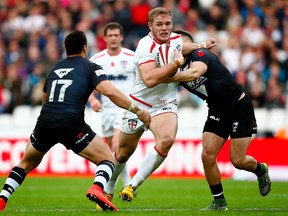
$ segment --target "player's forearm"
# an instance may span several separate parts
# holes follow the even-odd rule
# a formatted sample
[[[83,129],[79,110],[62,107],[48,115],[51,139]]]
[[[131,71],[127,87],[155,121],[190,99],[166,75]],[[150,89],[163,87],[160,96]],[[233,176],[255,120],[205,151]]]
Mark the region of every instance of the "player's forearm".
[[[184,57],[185,56],[191,53],[195,50],[199,48],[206,48],[206,43],[204,42],[200,43],[183,43],[182,53]]]
[[[141,72],[143,83],[148,87],[146,88],[151,88],[165,81],[166,81],[167,77],[171,76],[177,71],[178,67],[177,65],[172,62],[162,67],[158,67],[145,71]]]
[[[181,72],[177,72],[173,77],[167,79],[168,82],[172,82],[170,81],[177,82],[187,82],[197,80],[195,79],[199,78],[198,73],[197,75],[197,70],[193,68],[191,68]]]

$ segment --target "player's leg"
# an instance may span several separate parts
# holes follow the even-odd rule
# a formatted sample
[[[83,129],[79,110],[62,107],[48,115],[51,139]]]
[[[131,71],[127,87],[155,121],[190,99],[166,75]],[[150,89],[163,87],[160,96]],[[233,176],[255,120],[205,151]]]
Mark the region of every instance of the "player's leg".
[[[41,152],[35,149],[31,143],[30,139],[29,138],[23,157],[18,165],[14,167],[13,168],[7,178],[5,182],[2,190],[0,194],[0,211],[3,211],[9,198],[23,182],[27,174],[34,169],[39,165],[42,159],[45,154],[45,152]]]
[[[141,185],[162,163],[165,159],[168,153],[174,142],[176,136],[178,124],[177,119],[177,114],[170,112],[166,112],[153,117],[150,125],[150,129],[154,135],[156,140],[156,144],[153,149],[150,150],[143,160],[137,172],[130,182],[128,186],[123,188],[120,194],[123,200],[128,201],[133,201],[133,194],[137,187]]]
[[[204,132],[203,135],[202,140],[203,148],[201,156],[205,175],[208,184],[210,188],[211,193],[213,197],[213,200],[210,206],[204,210],[224,210],[228,209],[227,204],[225,199],[222,185],[221,180],[221,174],[218,167],[216,160],[217,156],[223,145],[225,141],[223,138],[213,133],[209,132]]]
[[[112,139],[111,137],[111,142],[110,147],[111,145],[111,151],[114,152],[119,144],[120,130],[119,128],[114,128],[114,133]],[[127,165],[125,165],[120,175],[122,179],[124,186],[128,183],[131,179],[130,173],[129,173]]]
[[[108,209],[112,211],[118,211],[116,207],[111,203],[103,193],[104,186],[108,181],[112,175],[114,168],[114,160],[111,152],[103,140],[96,134],[92,141],[80,152],[78,154],[83,157],[87,159],[97,165],[94,181],[92,186],[87,190],[86,197],[90,200],[97,203],[100,207],[104,210]]]
[[[244,138],[235,138],[231,139],[230,149],[231,151],[231,161],[235,168],[255,173],[257,177],[258,181],[259,191],[262,196],[266,196],[270,192],[271,186],[270,177],[269,179],[268,171],[268,167],[265,163],[261,163],[261,164],[255,159],[252,156],[246,155],[247,150],[249,145],[251,141],[251,137],[246,137]]]
[[[262,196],[266,196],[270,192],[271,186],[271,182],[268,173],[268,168],[267,164],[263,163],[260,164],[258,161],[251,156],[246,155],[247,150],[249,145],[251,141],[252,134],[255,134],[257,131],[257,126],[256,122],[255,115],[252,103],[248,97],[245,97],[239,101],[233,112],[234,115],[230,117],[233,118],[233,129],[230,134],[231,140],[231,160],[234,166],[239,169],[243,169],[247,171],[253,172],[257,175],[259,191]],[[234,124],[235,121],[238,124]]]
[[[113,155],[116,161],[115,166],[115,170],[111,178],[107,184],[105,186],[105,192],[109,194],[114,194],[117,179],[123,170],[126,165],[126,163],[132,154],[133,154],[137,147],[139,141],[143,133],[143,129],[141,129],[132,134],[125,134],[127,133],[120,132],[119,141],[119,145]]]

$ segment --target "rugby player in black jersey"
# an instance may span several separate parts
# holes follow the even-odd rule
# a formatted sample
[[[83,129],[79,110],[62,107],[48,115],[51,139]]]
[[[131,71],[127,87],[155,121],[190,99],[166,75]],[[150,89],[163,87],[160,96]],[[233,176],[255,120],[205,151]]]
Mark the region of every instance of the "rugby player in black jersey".
[[[151,118],[149,112],[138,107],[109,81],[108,81],[104,71],[100,66],[93,63],[87,59],[88,50],[86,37],[84,33],[80,31],[74,31],[67,35],[65,39],[65,46],[67,57],[54,65],[47,77],[43,90],[43,95],[42,99],[43,105],[35,127],[30,137],[22,159],[19,164],[14,167],[6,180],[0,195],[0,211],[4,210],[7,202],[11,195],[21,184],[24,180],[27,174],[39,165],[43,157],[49,150],[53,146],[58,143],[62,144],[68,149],[82,157],[87,159],[97,165],[94,182],[87,192],[86,197],[90,200],[96,202],[104,210],[118,211],[116,207],[109,201],[103,193],[103,185],[107,183],[114,170],[114,160],[110,151],[104,142],[84,121],[84,111],[88,98],[94,89],[100,93],[110,98],[110,100],[120,107],[129,110],[137,115],[142,122],[149,128]]]
[[[230,159],[235,168],[255,173],[258,180],[259,191],[262,196],[266,196],[272,187],[268,173],[268,166],[264,163],[260,163],[251,156],[245,155],[253,134],[257,132],[257,126],[253,106],[249,97],[244,93],[241,85],[235,82],[227,68],[223,65],[215,54],[207,49],[198,49],[190,54],[185,56],[185,62],[182,67],[182,71],[177,73],[172,77],[168,81],[178,81],[181,85],[207,102],[208,110],[208,116],[204,126],[202,137],[203,148],[201,156],[205,174],[212,195],[214,199],[211,204],[206,210],[228,210],[227,204],[225,199],[221,182],[221,175],[216,160],[218,154],[229,136],[231,140],[230,145]],[[184,43],[192,43],[193,39],[190,33],[177,29],[176,33],[180,34]]]

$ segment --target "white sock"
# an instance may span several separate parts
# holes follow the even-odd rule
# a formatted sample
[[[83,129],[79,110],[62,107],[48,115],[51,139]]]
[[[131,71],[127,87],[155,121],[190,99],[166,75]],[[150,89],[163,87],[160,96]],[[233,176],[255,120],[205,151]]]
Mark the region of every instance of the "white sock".
[[[126,164],[127,163],[120,163],[115,159],[115,161],[116,161],[114,165],[115,165],[114,171],[111,177],[107,183],[107,184],[104,185],[104,191],[109,194],[114,194],[115,189],[118,178],[123,169]],[[113,152],[114,159],[115,157]]]
[[[128,184],[128,183],[131,179],[129,170],[128,169],[127,165],[125,165],[120,175],[121,175],[121,176],[124,186]]]
[[[137,188],[139,186],[160,166],[165,159],[164,157],[160,156],[154,147],[153,149],[149,151],[149,152],[145,157],[140,166],[136,174],[129,183],[131,185]]]

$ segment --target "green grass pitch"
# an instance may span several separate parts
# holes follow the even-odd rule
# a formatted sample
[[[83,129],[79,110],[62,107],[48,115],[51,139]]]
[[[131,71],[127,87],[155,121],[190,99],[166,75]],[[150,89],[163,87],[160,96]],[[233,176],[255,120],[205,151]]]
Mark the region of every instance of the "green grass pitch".
[[[224,212],[207,211],[199,210],[209,205],[212,200],[208,186],[204,179],[178,179],[150,178],[139,187],[136,198],[130,203],[124,202],[117,196],[122,186],[122,182],[119,180],[113,202],[118,207],[119,213],[96,211],[95,204],[87,200],[85,196],[86,191],[93,182],[93,176],[90,178],[60,178],[62,177],[50,178],[46,177],[42,178],[28,176],[22,185],[12,196],[9,201],[5,210],[0,215],[19,216],[23,215],[28,216],[41,215],[45,216],[66,215],[72,216],[77,215],[84,216],[113,214],[127,216],[145,216],[149,215],[158,216],[163,216],[167,215],[172,216],[201,215],[223,215],[228,216],[233,215],[249,215],[253,216],[264,215],[288,215],[288,182],[272,182],[272,189],[270,193],[267,197],[261,197],[258,191],[257,181],[243,181],[223,180],[224,191],[229,208],[229,210]],[[0,178],[1,188],[5,180],[4,177]]]

